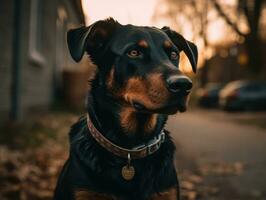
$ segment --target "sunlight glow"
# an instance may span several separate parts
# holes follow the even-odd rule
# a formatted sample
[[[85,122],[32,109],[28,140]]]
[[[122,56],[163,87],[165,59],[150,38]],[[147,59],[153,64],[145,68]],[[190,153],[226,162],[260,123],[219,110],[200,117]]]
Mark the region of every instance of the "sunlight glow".
[[[214,51],[208,51],[204,46],[203,42],[199,38],[195,38],[195,31],[200,28],[190,23],[188,18],[186,18],[181,14],[175,13],[176,18],[165,14],[168,8],[164,0],[136,0],[132,1],[124,0],[82,0],[82,5],[86,20],[87,25],[94,23],[96,21],[105,19],[109,17],[112,17],[120,23],[124,25],[127,24],[132,24],[142,26],[154,26],[159,27],[168,26],[182,34],[187,39],[196,42],[199,49],[199,68],[204,64],[204,58],[209,58],[213,55]],[[232,32],[232,31],[226,24],[223,19],[221,19],[215,11],[210,9],[208,14],[209,24],[207,31],[207,35],[209,43],[215,46],[216,45],[227,44],[237,37]],[[181,59],[181,67],[185,71],[191,71],[190,65],[187,59]],[[234,6],[237,0],[225,0],[225,4],[230,7]],[[188,11],[193,15],[194,10]]]
[[[162,19],[156,20],[153,19],[154,13],[158,9],[167,9],[159,0],[136,0],[132,1],[120,0],[82,0],[82,5],[86,20],[87,25],[94,23],[95,21],[104,19],[110,17],[112,17],[120,23],[125,25],[126,24],[131,24],[143,26],[153,26],[160,27],[167,26],[174,27],[174,25],[171,21]],[[186,57],[183,54],[182,56],[180,68],[184,70],[183,71],[187,72],[191,72],[191,67]],[[187,30],[187,34],[191,37],[191,32],[190,34]]]
[[[152,20],[151,20],[157,0],[136,0],[132,1],[118,0],[82,0],[83,9],[86,17],[86,24],[90,24],[98,20],[104,19],[110,17],[112,17],[122,24],[148,25],[152,25]]]

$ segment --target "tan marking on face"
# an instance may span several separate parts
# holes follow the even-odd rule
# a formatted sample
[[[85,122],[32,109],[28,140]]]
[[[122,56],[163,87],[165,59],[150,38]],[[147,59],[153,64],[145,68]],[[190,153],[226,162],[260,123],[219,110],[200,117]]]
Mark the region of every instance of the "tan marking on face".
[[[126,84],[121,93],[120,92],[121,96],[127,103],[132,104],[123,108],[120,113],[120,119],[121,125],[125,131],[125,132],[129,133],[133,133],[139,128],[138,123],[144,124],[143,132],[147,133],[151,133],[154,129],[157,123],[157,114],[151,114],[147,117],[145,121],[139,122],[136,115],[137,111],[131,106],[134,101],[142,104],[148,109],[157,109],[162,107],[167,101],[169,97],[169,93],[166,87],[162,78],[161,74],[156,73],[149,75],[146,79],[139,77],[134,77],[129,79]]]
[[[135,77],[131,78],[127,81],[126,86],[121,93],[122,97],[123,98],[128,102],[132,104],[132,100],[138,102],[142,104],[148,109],[157,109],[165,104],[169,97],[169,93],[161,76],[161,74],[157,73],[155,73],[150,75],[145,79],[140,77]]]
[[[171,188],[164,192],[159,192],[161,193],[155,194],[153,195],[150,200],[176,200],[177,198],[177,188],[173,187],[175,188]]]
[[[143,48],[148,48],[149,46],[147,42],[143,39],[144,40],[140,40],[138,43],[139,46]]]
[[[113,88],[114,84],[114,66],[113,66],[108,77],[107,78],[106,82],[107,88],[111,90]]]
[[[158,114],[151,114],[148,118],[145,124],[145,125],[144,129],[145,133],[150,133],[154,130],[157,123],[157,120]]]
[[[166,89],[166,84],[162,77],[162,75],[157,73],[158,74],[151,74],[148,79],[149,86],[148,87],[148,95],[154,104],[157,104],[161,106],[166,103],[169,97],[169,93],[170,94],[167,88]]]
[[[87,71],[81,75],[85,74],[83,75],[87,76],[88,76],[87,82],[88,81],[87,89],[90,91],[91,89],[91,84],[93,80],[94,80],[97,73],[97,69],[96,65],[92,64],[91,65],[88,70],[89,71]]]
[[[128,133],[135,133],[137,129],[137,122],[136,113],[135,109],[131,107],[126,107],[126,106],[122,108],[119,114],[120,116],[120,120],[121,126],[127,134]]]
[[[167,40],[164,42],[164,46],[167,50],[167,48],[172,48],[172,46],[173,46],[171,41]]]
[[[75,191],[74,197],[75,195],[75,200],[114,200],[117,198],[115,198],[110,195],[103,194],[92,191],[84,190],[78,190],[80,191]]]
[[[111,93],[114,97],[119,97],[119,91],[120,93],[119,89],[116,84],[114,78],[115,67],[113,66],[106,80],[106,84],[107,88]]]

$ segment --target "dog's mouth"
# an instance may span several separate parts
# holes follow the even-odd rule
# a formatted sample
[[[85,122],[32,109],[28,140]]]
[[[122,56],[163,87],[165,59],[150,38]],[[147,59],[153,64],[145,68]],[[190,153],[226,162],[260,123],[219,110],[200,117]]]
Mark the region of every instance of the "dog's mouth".
[[[178,112],[185,112],[186,110],[186,101],[181,101],[169,103],[160,107],[156,108],[148,108],[143,104],[142,103],[137,101],[133,101],[132,105],[138,112],[151,113],[167,114],[168,115],[176,114]]]

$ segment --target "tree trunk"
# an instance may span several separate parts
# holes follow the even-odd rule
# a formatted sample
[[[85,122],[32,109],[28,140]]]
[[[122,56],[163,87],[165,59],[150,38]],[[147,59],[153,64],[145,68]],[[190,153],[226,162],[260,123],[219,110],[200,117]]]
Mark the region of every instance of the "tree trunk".
[[[262,8],[262,4],[264,0],[255,0],[253,6],[249,6],[246,0],[244,5],[243,10],[247,20],[249,26],[250,32],[250,33],[245,36],[246,41],[246,45],[249,58],[248,66],[253,76],[260,75],[260,74],[262,67],[262,62],[261,55],[262,57],[261,46],[261,42],[259,34],[259,23],[261,15]]]
[[[248,67],[253,76],[259,75],[259,72],[260,74],[262,68],[261,49],[261,44],[259,39],[255,35],[255,37],[250,34],[246,37],[245,47],[246,45],[248,56]]]

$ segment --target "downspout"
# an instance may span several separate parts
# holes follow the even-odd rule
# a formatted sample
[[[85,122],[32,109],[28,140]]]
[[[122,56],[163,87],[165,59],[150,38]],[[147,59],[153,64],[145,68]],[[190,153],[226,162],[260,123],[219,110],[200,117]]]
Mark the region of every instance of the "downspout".
[[[12,65],[12,75],[11,96],[11,107],[10,118],[15,121],[20,120],[21,114],[21,45],[22,39],[21,41],[22,30],[21,32],[22,26],[22,8],[21,10],[22,1],[20,0],[14,0],[14,13],[13,34],[12,55],[13,62]]]

